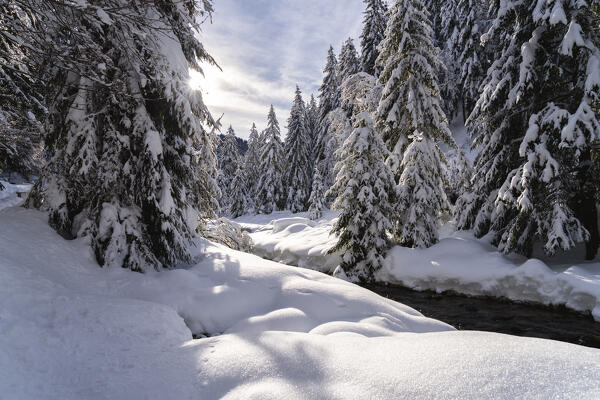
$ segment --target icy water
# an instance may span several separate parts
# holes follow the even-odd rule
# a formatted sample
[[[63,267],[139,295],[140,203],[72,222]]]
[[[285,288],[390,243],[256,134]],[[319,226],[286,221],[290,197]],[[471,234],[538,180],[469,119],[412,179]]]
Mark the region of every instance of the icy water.
[[[514,335],[549,339],[567,342],[590,347],[600,348],[600,323],[594,321],[591,316],[575,312],[563,307],[550,307],[536,304],[516,303],[508,300],[488,297],[473,297],[461,295],[453,292],[446,292],[441,294],[431,291],[418,292],[398,285],[371,284],[363,286],[378,294],[407,305],[418,310],[425,316],[440,320],[452,325],[460,330],[470,330],[487,331]]]

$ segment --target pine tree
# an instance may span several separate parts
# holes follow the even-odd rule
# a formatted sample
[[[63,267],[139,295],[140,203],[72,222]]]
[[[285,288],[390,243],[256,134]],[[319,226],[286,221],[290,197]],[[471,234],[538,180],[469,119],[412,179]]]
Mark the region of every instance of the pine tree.
[[[307,203],[310,195],[311,185],[311,141],[305,125],[305,107],[299,87],[296,87],[295,97],[288,121],[288,132],[285,142],[285,149],[286,167],[283,178],[284,189],[286,194],[286,208],[294,213],[306,211],[308,207]]]
[[[442,62],[443,66],[438,68],[438,79],[440,90],[441,99],[443,100],[442,107],[446,115],[451,119],[458,115],[459,107],[462,103],[460,82],[461,66],[458,62],[457,54],[459,47],[460,27],[463,23],[458,13],[458,2],[461,0],[446,0],[442,2],[440,10],[440,36],[438,45],[441,50],[439,57]]]
[[[343,83],[344,80],[360,71],[360,63],[358,59],[358,55],[355,47],[352,38],[348,38],[343,45],[340,54],[338,66],[338,76],[340,84]]]
[[[247,184],[244,171],[241,166],[238,166],[230,187],[231,199],[231,204],[229,208],[229,215],[233,218],[237,218],[247,213],[248,209],[249,201],[247,188],[248,184]]]
[[[237,170],[241,163],[236,137],[234,129],[230,126],[225,137],[221,140],[217,149],[218,169],[219,167],[218,183],[221,193],[219,203],[222,211],[225,212],[230,209],[232,202],[231,186]]]
[[[594,258],[598,248],[598,233],[596,203],[599,190],[596,174],[598,161],[593,159],[594,149],[600,137],[600,124],[590,105],[600,97],[600,52],[597,46],[597,31],[593,28],[591,4],[585,1],[575,3],[556,0],[532,1],[495,5],[496,17],[487,36],[504,37],[502,55],[490,68],[484,89],[471,118],[480,134],[476,139],[481,151],[476,161],[476,173],[470,198],[465,200],[466,224],[474,223],[477,235],[493,232],[493,241],[504,253],[515,252],[530,255],[536,242],[541,242],[547,254],[572,248],[578,242],[588,241],[586,258]]]
[[[319,118],[319,109],[317,105],[315,100],[314,95],[311,95],[310,102],[306,105],[305,112],[305,121],[306,129],[308,133],[310,139],[311,147],[311,167],[314,167],[316,154],[315,149],[318,138]]]
[[[447,208],[441,163],[446,161],[436,142],[441,141],[453,148],[457,147],[449,130],[446,118],[441,108],[435,69],[439,64],[432,38],[432,32],[426,11],[421,0],[399,0],[391,7],[385,40],[380,45],[381,53],[376,63],[383,68],[379,80],[384,86],[377,113],[377,125],[383,134],[391,153],[387,160],[399,185],[398,211],[395,220],[395,234],[402,245],[426,247],[437,242],[437,225],[441,211]]]
[[[366,7],[364,12],[363,29],[361,36],[361,70],[378,78],[380,71],[376,66],[376,61],[379,55],[378,46],[384,37],[387,21],[386,16],[387,10],[387,6],[385,2],[381,0],[364,0]]]
[[[280,129],[272,104],[268,116],[267,128],[264,132],[264,138],[265,142],[261,151],[261,174],[257,189],[257,212],[265,214],[269,214],[283,207],[285,199],[285,194],[283,186],[284,154],[283,145],[280,138]]]
[[[12,3],[4,1],[0,3],[0,172],[16,172],[28,178],[33,174],[39,173],[41,162],[41,145],[42,123],[46,108],[43,103],[42,85],[39,77],[44,73],[44,68],[36,50],[37,44],[34,43],[30,29],[40,29],[35,9],[25,3]]]
[[[325,76],[322,84],[319,90],[320,92],[319,97],[320,101],[319,108],[319,124],[318,139],[315,148],[316,156],[315,161],[319,167],[324,179],[326,186],[330,187],[333,181],[332,172],[334,153],[336,149],[332,149],[329,145],[330,140],[329,131],[329,121],[328,117],[329,113],[340,106],[340,101],[339,80],[337,68],[337,60],[332,46],[330,47],[327,60],[327,64],[324,70]]]
[[[371,281],[374,277],[374,273],[382,267],[384,257],[389,245],[388,232],[392,227],[390,218],[394,210],[392,205],[395,201],[395,184],[393,175],[385,161],[388,152],[379,133],[375,131],[369,113],[360,113],[355,120],[355,128],[340,150],[342,160],[333,190],[339,194],[334,203],[334,208],[342,211],[332,231],[339,236],[339,241],[329,252],[342,252],[341,267],[349,278],[356,281]]]
[[[452,57],[456,60],[460,69],[459,74],[459,80],[460,92],[463,102],[462,106],[464,119],[469,115],[475,104],[479,96],[479,91],[480,87],[483,82],[488,65],[484,48],[481,44],[480,37],[483,31],[483,22],[480,13],[480,0],[459,0],[457,11],[458,18],[461,22],[456,41],[452,50]]]
[[[50,225],[66,238],[88,236],[99,264],[108,267],[125,267],[136,271],[173,266],[180,261],[190,261],[189,246],[198,224],[198,217],[214,216],[216,188],[213,177],[216,171],[213,152],[214,138],[209,129],[216,125],[202,101],[201,94],[189,89],[189,68],[199,70],[201,61],[214,62],[197,40],[198,20],[212,12],[211,2],[191,3],[184,7],[173,1],[132,3],[121,0],[105,0],[101,6],[78,2],[40,2],[41,14],[47,16],[45,28],[40,38],[52,54],[52,77],[47,81],[51,106],[47,126],[46,146],[51,157],[34,192],[34,199],[43,199],[42,207],[48,211]]]
[[[248,194],[248,209],[255,209],[255,198],[257,190],[257,184],[260,177],[261,149],[260,136],[257,130],[255,123],[252,124],[248,142],[248,149],[245,156],[244,165],[244,171],[245,173],[247,186],[246,190]]]
[[[325,197],[326,189],[324,185],[322,177],[318,168],[315,168],[313,174],[313,180],[309,202],[309,218],[312,220],[317,220],[322,217],[325,206]]]

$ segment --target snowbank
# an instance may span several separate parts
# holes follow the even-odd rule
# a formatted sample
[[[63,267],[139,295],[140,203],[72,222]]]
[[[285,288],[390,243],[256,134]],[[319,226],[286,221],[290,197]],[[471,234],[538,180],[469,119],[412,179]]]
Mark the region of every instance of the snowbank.
[[[0,180],[0,187],[4,187],[4,189],[0,190],[0,210],[5,208],[14,206],[22,204],[25,200],[25,197],[19,198],[17,192],[26,193],[30,191],[32,186],[31,184],[12,184],[2,180]]]
[[[472,398],[557,397],[589,399],[600,397],[600,351],[558,342],[473,332],[456,332],[446,324],[421,316],[417,311],[350,284],[313,271],[289,267],[198,240],[196,250],[197,264],[190,268],[143,275],[124,270],[102,270],[95,263],[84,241],[64,241],[47,226],[44,213],[10,207],[0,212],[0,393],[10,399],[279,399],[329,398],[333,399],[374,398]],[[192,333],[211,337],[192,341]]]
[[[569,264],[560,259],[554,264],[547,264],[540,260],[502,255],[484,240],[476,239],[470,232],[454,232],[448,224],[440,231],[441,241],[430,249],[411,249],[396,247],[390,251],[384,268],[377,277],[381,281],[401,284],[412,289],[442,291],[451,290],[470,295],[487,295],[507,298],[518,301],[526,301],[565,306],[578,311],[591,312],[595,319],[600,321],[600,262],[576,264]],[[339,263],[339,256],[326,253],[336,242],[336,238],[329,235],[336,216],[330,211],[316,226],[304,226],[300,229],[291,229],[294,225],[276,233],[273,227],[278,225],[280,220],[287,221],[294,220],[289,213],[279,213],[273,221],[262,221],[264,225],[260,225],[257,217],[243,217],[238,220],[242,225],[249,219],[248,229],[255,230],[251,234],[257,254],[289,264],[331,273]]]
[[[327,211],[322,219],[316,222],[308,219],[306,212],[292,215],[288,212],[279,212],[268,215],[244,216],[234,220],[251,233],[250,235],[253,241],[253,252],[261,257],[287,264],[332,274],[341,261],[340,256],[327,254],[328,250],[337,242],[336,237],[329,234],[332,229],[334,221],[339,212]]]

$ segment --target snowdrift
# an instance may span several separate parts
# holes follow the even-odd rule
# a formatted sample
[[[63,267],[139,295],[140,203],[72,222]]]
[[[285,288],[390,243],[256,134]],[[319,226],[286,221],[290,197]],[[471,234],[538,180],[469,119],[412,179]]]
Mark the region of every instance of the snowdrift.
[[[450,290],[470,295],[485,295],[508,298],[517,301],[525,301],[556,305],[564,305],[577,311],[590,312],[596,320],[600,322],[600,262],[584,263],[577,265],[567,264],[562,260],[545,262],[516,256],[504,256],[484,240],[477,239],[469,232],[454,232],[451,226],[447,225],[440,232],[441,242],[428,249],[411,249],[400,247],[393,248],[388,255],[385,267],[376,278],[382,281],[399,284],[418,290],[434,290],[439,292]],[[235,220],[252,232],[250,236],[254,242],[254,252],[264,257],[285,263],[329,273],[339,264],[339,255],[327,255],[328,251],[338,240],[329,234],[337,214],[329,211],[316,225],[302,224],[303,213],[294,218],[288,213],[283,212],[270,216],[246,216]],[[283,221],[293,221],[297,223],[283,230],[274,230]]]
[[[9,207],[0,212],[0,394],[9,399],[250,399],[471,398],[558,397],[588,399],[600,397],[600,351],[564,343],[477,332],[458,332],[446,324],[424,317],[414,310],[343,281],[312,271],[289,267],[201,240],[196,242],[196,263],[176,270],[142,275],[125,270],[107,270],[97,267],[85,241],[64,241],[47,226],[45,213]],[[193,341],[192,334],[205,338]]]

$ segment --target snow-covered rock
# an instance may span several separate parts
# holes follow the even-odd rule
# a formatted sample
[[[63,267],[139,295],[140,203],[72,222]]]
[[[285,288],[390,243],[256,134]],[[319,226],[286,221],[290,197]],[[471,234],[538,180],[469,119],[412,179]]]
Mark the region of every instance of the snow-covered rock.
[[[600,351],[564,343],[477,332],[457,332],[444,323],[424,317],[411,308],[383,298],[347,282],[312,271],[285,266],[201,240],[196,241],[197,264],[186,269],[140,274],[123,269],[99,269],[84,240],[64,241],[47,225],[45,213],[10,207],[0,212],[0,397],[10,399],[294,399],[317,398],[343,399],[436,398],[598,398],[600,394]],[[211,337],[192,341],[192,333]]]

